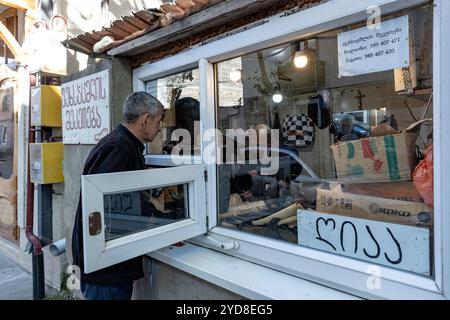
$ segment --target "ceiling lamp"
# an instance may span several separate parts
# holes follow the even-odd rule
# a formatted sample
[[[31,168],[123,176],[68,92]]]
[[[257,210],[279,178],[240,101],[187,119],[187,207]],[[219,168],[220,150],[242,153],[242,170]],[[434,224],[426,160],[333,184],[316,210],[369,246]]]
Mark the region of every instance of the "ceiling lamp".
[[[283,100],[283,96],[280,91],[280,85],[278,82],[274,87],[274,94],[273,92],[272,98],[273,102],[278,104],[279,103]]]
[[[241,80],[241,70],[235,69],[233,70],[231,70],[229,75],[231,80],[235,82],[237,82]]]
[[[295,66],[298,68],[305,68],[308,63],[308,58],[306,54],[302,51],[298,51],[295,53],[294,62]]]
[[[303,42],[298,42],[296,46],[297,47],[297,51],[295,52],[294,61],[293,59],[295,67],[298,68],[305,68],[308,63],[308,57],[306,53],[307,47],[307,46],[306,42],[305,42],[301,41]]]

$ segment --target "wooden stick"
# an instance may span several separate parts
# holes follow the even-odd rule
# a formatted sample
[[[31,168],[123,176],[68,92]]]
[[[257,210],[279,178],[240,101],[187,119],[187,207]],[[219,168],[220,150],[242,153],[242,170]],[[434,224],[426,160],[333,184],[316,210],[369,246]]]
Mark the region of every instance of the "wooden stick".
[[[297,215],[292,216],[281,220],[276,224],[279,226],[292,223],[297,221]]]
[[[276,218],[283,219],[296,215],[298,209],[303,209],[303,206],[299,203],[295,203],[290,206],[279,211],[271,215],[259,220],[252,221],[252,224],[256,226],[268,224],[272,219]]]

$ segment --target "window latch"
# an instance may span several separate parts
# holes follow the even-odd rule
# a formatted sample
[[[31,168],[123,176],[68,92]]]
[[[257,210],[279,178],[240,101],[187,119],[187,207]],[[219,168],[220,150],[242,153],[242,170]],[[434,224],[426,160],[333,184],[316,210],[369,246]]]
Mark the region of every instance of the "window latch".
[[[211,244],[221,249],[226,250],[232,250],[232,249],[236,250],[240,248],[239,242],[233,240],[223,241],[219,241],[210,236],[206,234],[205,236],[206,240],[207,238]]]

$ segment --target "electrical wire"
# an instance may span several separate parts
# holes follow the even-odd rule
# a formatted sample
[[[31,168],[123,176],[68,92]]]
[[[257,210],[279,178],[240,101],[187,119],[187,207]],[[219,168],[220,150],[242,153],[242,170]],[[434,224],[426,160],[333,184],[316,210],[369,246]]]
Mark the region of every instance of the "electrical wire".
[[[404,97],[403,101],[404,105],[405,105],[414,121],[415,122],[419,121],[417,119],[412,112],[411,108],[410,107],[407,103],[406,101],[406,97]]]
[[[431,102],[433,98],[433,91],[430,95],[430,97],[424,111],[422,115],[422,120],[425,119],[426,115],[428,112],[429,108],[431,104]]]
[[[268,55],[263,56],[266,58],[267,58],[275,56],[281,53],[291,46],[290,43],[289,45],[283,48],[276,52],[272,53]]]

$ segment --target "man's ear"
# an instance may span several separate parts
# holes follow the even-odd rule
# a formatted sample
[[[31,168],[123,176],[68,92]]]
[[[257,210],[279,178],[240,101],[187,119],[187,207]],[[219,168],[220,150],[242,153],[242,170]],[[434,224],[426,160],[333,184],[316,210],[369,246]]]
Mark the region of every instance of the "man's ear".
[[[142,119],[142,123],[145,125],[147,125],[149,120],[150,120],[150,115],[149,113],[145,113],[142,117],[143,117]]]

